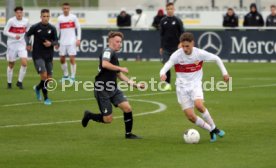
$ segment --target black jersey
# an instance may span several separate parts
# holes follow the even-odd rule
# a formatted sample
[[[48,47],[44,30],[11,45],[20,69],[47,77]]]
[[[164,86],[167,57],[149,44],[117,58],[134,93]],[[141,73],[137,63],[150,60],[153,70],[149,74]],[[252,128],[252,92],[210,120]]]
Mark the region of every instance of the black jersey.
[[[173,52],[178,49],[179,39],[181,35],[184,31],[183,23],[182,22],[178,17],[174,16],[171,17],[167,16],[163,18],[162,17],[160,24],[161,45],[161,47],[162,49]]]
[[[268,26],[274,26],[275,28],[276,24],[276,16],[274,16],[270,14],[267,18],[266,22],[266,26],[270,27]]]
[[[99,64],[98,71],[99,71],[96,77],[95,78],[95,89],[100,89],[104,88],[105,90],[109,89],[113,86],[117,87],[117,73],[119,73],[119,71],[113,71],[102,67],[102,61],[104,60],[108,61],[112,64],[118,66],[119,66],[119,63],[118,58],[116,54],[112,49],[108,48],[106,48],[100,56],[99,59]]]
[[[27,37],[34,35],[33,51],[32,54],[33,59],[44,58],[42,59],[49,60],[53,60],[54,50],[53,46],[58,44],[58,40],[56,28],[53,25],[49,24],[45,25],[40,22],[32,26],[26,34]],[[48,47],[46,47],[42,44],[47,40],[50,41],[52,44],[52,46]]]

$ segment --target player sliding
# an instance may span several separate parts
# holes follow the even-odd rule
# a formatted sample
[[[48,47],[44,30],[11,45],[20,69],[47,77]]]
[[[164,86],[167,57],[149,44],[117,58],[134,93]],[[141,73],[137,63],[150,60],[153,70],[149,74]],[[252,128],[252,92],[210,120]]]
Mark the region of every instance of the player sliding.
[[[118,58],[116,54],[121,48],[122,44],[123,34],[120,32],[110,32],[108,35],[108,48],[106,48],[100,56],[99,65],[99,71],[97,77],[96,75],[94,86],[95,84],[94,94],[98,103],[99,108],[101,113],[97,114],[87,111],[85,111],[83,116],[82,123],[83,127],[86,127],[90,119],[97,122],[104,123],[111,123],[113,118],[112,115],[112,103],[115,107],[119,107],[124,113],[125,131],[125,139],[140,139],[140,137],[132,133],[133,118],[132,113],[132,109],[129,103],[125,97],[122,91],[117,88],[117,81],[116,83],[117,78],[128,83],[128,84],[138,88],[144,88],[144,84],[137,84],[130,80],[122,73],[128,73],[128,69],[125,67],[120,67],[119,64]]]
[[[181,48],[180,48],[172,54],[169,60],[160,71],[160,77],[163,82],[167,79],[166,72],[173,66],[175,67],[176,75],[176,90],[177,94],[178,102],[181,106],[187,118],[198,126],[210,132],[211,140],[210,138],[211,143],[216,141],[216,135],[222,137],[226,134],[224,131],[217,128],[207,108],[204,106],[203,101],[202,78],[203,74],[202,67],[204,61],[216,61],[217,64],[222,72],[224,81],[228,83],[229,76],[227,71],[222,61],[219,57],[204,50],[194,47],[194,37],[192,33],[187,32],[182,34],[180,38]],[[194,113],[194,106],[202,114],[203,119]]]

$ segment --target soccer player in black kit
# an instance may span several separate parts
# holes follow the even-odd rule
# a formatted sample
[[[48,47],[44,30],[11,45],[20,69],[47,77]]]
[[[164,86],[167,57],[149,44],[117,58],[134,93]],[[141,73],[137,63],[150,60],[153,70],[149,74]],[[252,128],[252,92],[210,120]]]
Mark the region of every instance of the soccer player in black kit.
[[[162,63],[165,64],[169,59],[172,53],[176,51],[178,48],[179,42],[180,44],[179,39],[181,35],[184,31],[183,23],[182,22],[179,18],[174,15],[175,10],[174,5],[173,3],[167,3],[166,8],[167,16],[162,19],[160,23],[160,31],[161,41],[160,54],[163,58]],[[162,89],[165,91],[171,90],[172,89],[170,84],[171,80],[171,74],[169,70],[166,74],[167,77],[166,82],[166,86]]]
[[[38,85],[34,87],[35,92],[38,100],[42,100],[41,99],[40,91],[41,89],[44,97],[44,104],[47,105],[51,105],[52,103],[50,99],[48,97],[47,88],[47,84],[50,79],[51,79],[52,76],[53,66],[54,45],[57,49],[58,45],[58,41],[56,28],[53,25],[49,24],[50,15],[50,11],[47,9],[42,9],[41,12],[41,22],[38,23],[33,25],[26,34],[26,38],[29,43],[29,37],[33,35],[34,35],[34,39],[33,48],[34,49],[31,49],[31,44],[28,44],[27,48],[30,52],[32,50],[32,58],[36,69],[37,71],[40,75],[40,81]]]
[[[122,91],[118,89],[116,81],[118,77],[121,81],[124,81],[133,86],[137,88],[144,88],[144,84],[137,84],[124,75],[124,73],[128,73],[128,69],[125,67],[121,67],[119,64],[118,58],[116,53],[121,49],[123,36],[122,32],[114,32],[110,31],[108,35],[108,48],[104,49],[103,53],[99,56],[99,70],[98,74],[95,78],[94,89],[94,95],[98,103],[100,113],[96,114],[89,111],[85,111],[82,121],[82,126],[86,127],[90,119],[97,122],[104,123],[111,123],[113,118],[112,117],[112,103],[115,107],[119,107],[124,113],[125,133],[125,139],[140,139],[140,137],[132,133],[133,117],[132,113],[132,109],[129,103],[125,97]]]

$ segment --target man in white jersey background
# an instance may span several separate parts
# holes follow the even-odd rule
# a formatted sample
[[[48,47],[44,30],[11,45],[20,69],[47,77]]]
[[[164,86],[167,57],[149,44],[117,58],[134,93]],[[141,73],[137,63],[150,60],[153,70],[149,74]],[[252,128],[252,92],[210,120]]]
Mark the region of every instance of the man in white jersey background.
[[[80,47],[81,33],[81,28],[78,19],[75,15],[70,13],[70,4],[68,3],[64,3],[62,7],[63,13],[63,14],[58,17],[58,21],[56,26],[58,34],[59,34],[59,42],[60,46],[59,47],[59,51],[61,66],[63,73],[63,80],[70,79],[73,81],[75,80],[76,70],[77,67],[75,59],[77,52],[76,50],[79,45]],[[70,58],[71,70],[71,76],[69,76],[68,67],[66,60],[66,56],[67,54]],[[76,28],[77,30],[77,35],[76,32]]]
[[[21,58],[21,65],[19,73],[18,80],[16,84],[20,89],[23,89],[23,85],[22,83],[26,73],[27,67],[27,60],[28,54],[26,49],[25,34],[27,30],[28,30],[30,26],[28,20],[29,19],[24,18],[23,15],[23,9],[21,6],[14,8],[15,16],[9,19],[4,29],[4,35],[8,36],[7,45],[7,62],[8,60],[7,75],[8,89],[11,89],[12,87],[13,67],[14,69],[15,61],[17,60],[17,56]]]
[[[204,105],[203,100],[204,100],[202,86],[202,78],[203,74],[202,67],[204,61],[215,61],[219,67],[222,73],[224,81],[228,83],[229,76],[227,71],[221,59],[217,56],[204,50],[194,47],[194,37],[192,33],[186,32],[181,35],[180,39],[181,47],[173,53],[160,72],[160,77],[163,82],[167,79],[166,72],[173,66],[175,67],[176,77],[176,89],[178,101],[187,118],[198,126],[210,132],[211,140],[210,138],[211,143],[216,141],[216,135],[222,137],[226,134],[224,131],[217,128],[214,121],[211,116],[208,110]],[[202,114],[202,118],[196,115],[194,111],[194,107]]]

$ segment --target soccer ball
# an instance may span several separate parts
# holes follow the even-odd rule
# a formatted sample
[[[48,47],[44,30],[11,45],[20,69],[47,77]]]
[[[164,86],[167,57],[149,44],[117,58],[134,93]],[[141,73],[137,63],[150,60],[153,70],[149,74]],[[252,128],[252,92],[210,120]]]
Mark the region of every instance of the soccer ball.
[[[195,129],[189,129],[187,130],[186,130],[183,136],[185,142],[189,144],[196,144],[198,143],[200,139],[200,135],[198,131]]]

